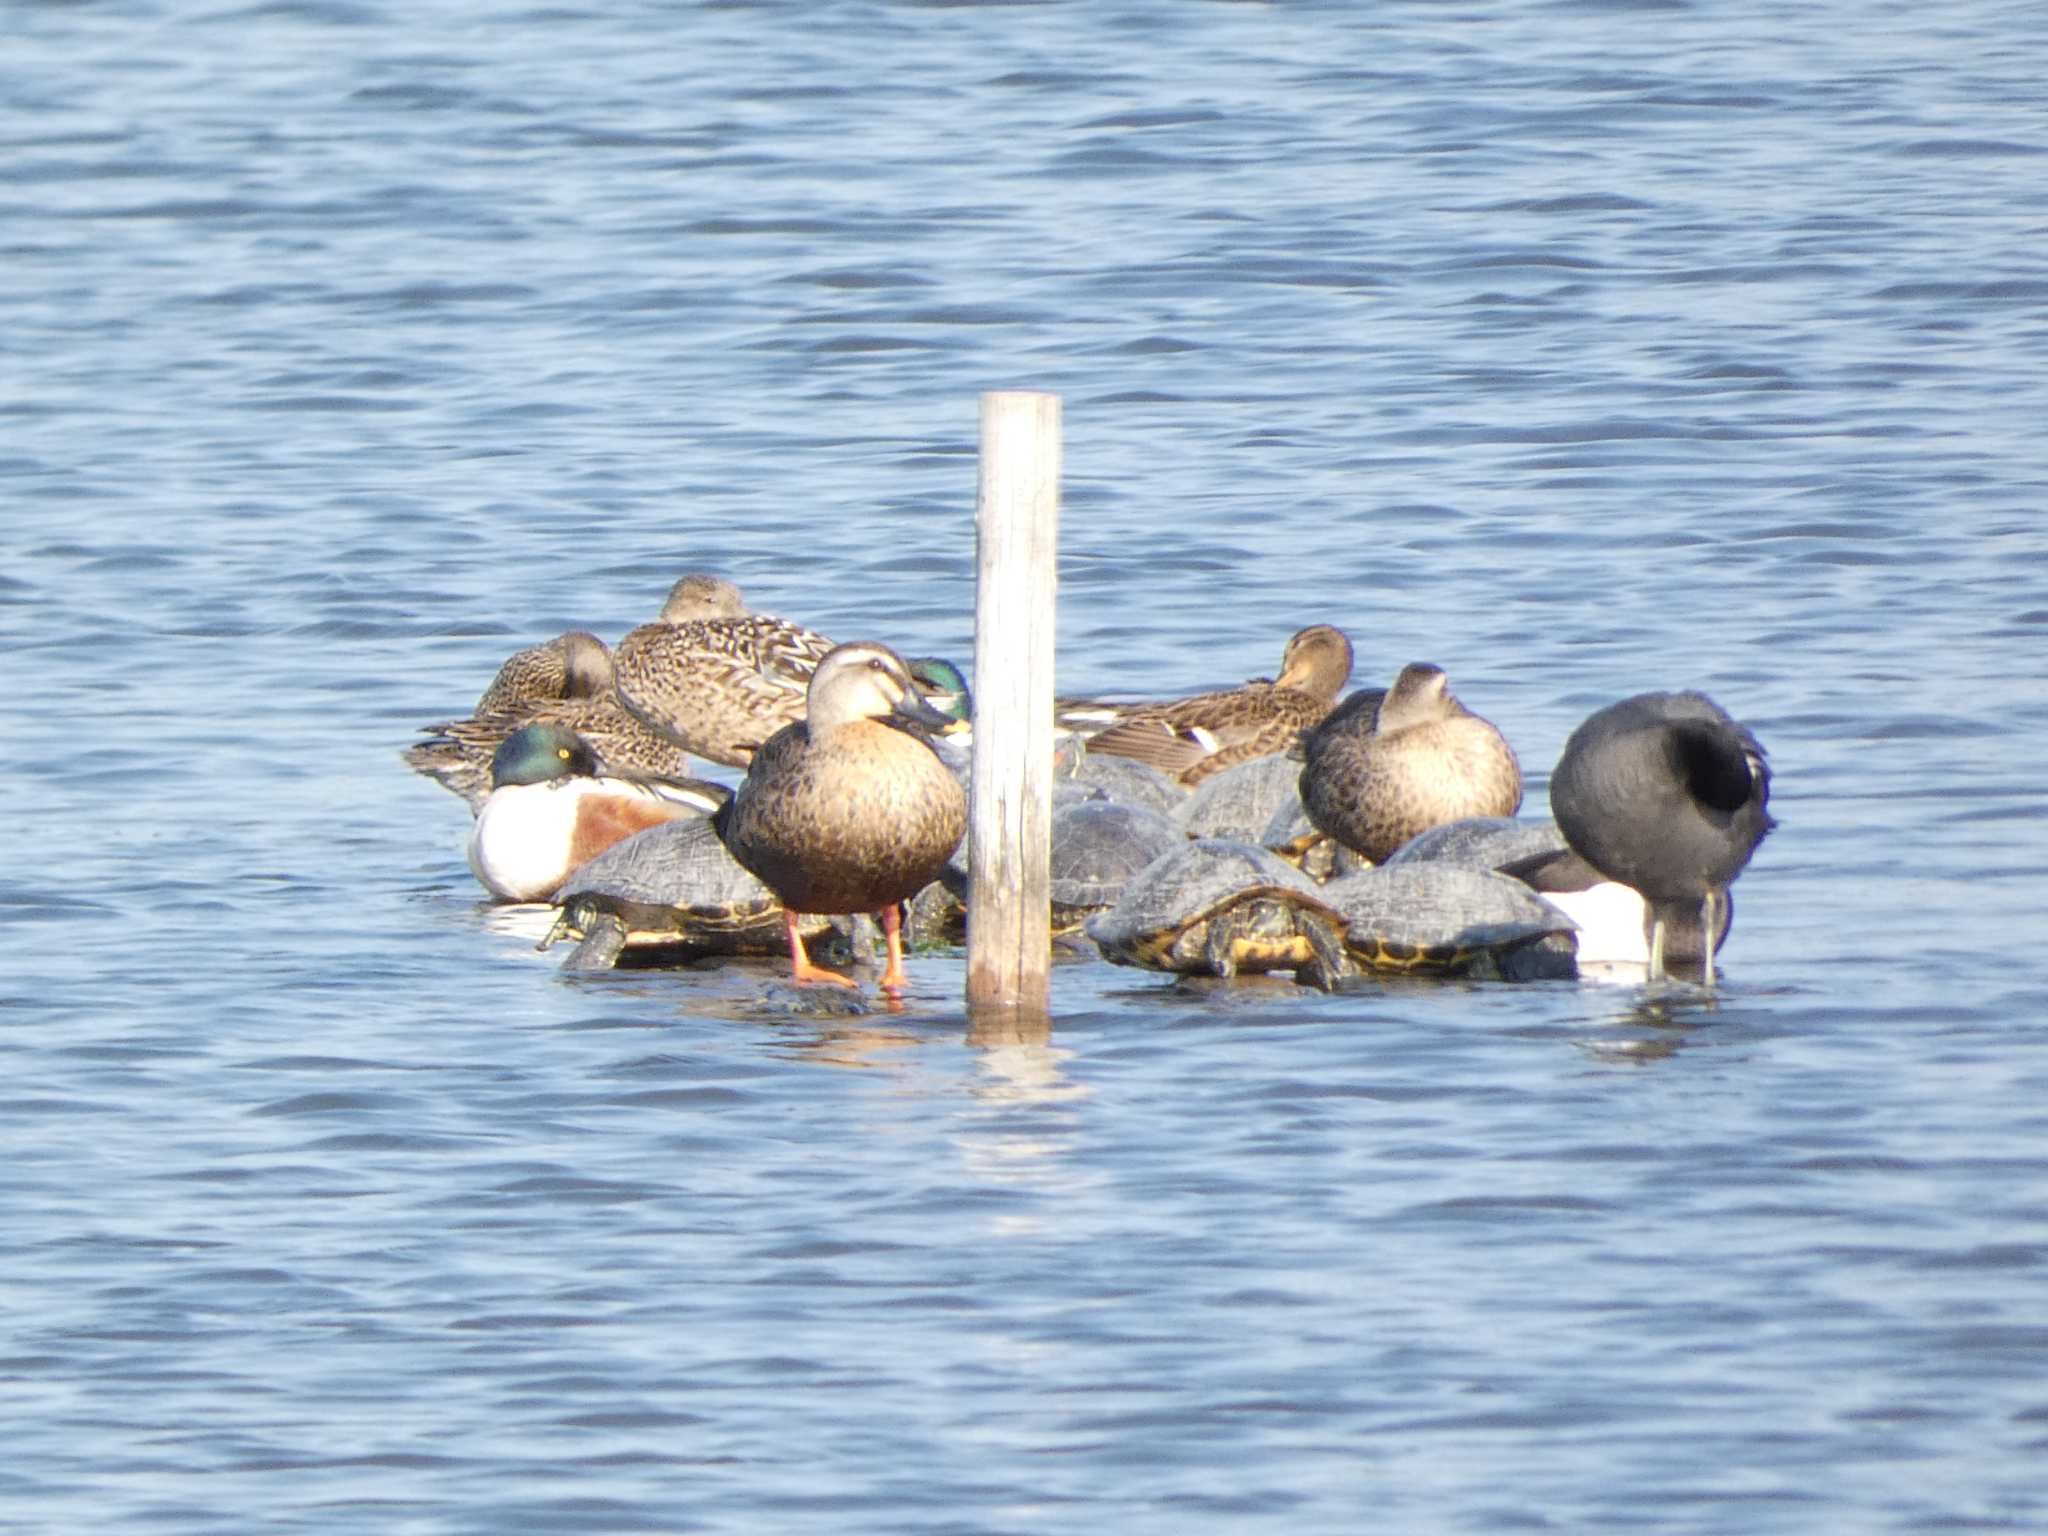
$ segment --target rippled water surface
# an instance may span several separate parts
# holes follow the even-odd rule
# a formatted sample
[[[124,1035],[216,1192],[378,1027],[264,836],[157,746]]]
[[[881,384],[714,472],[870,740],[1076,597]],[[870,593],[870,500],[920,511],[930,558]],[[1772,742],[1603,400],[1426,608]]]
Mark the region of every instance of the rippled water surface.
[[[2017,1530],[2048,1527],[2048,840],[2041,831],[2048,504],[2048,15],[2036,4],[925,5],[29,4],[12,7],[0,80],[0,639],[9,660],[7,887],[0,900],[2,1530],[399,1532]],[[463,710],[509,650],[573,625],[620,634],[694,566],[832,634],[970,658],[976,395],[1004,386],[1057,390],[1066,404],[1059,678],[1075,691],[1180,692],[1273,672],[1289,632],[1328,619],[1354,635],[1364,684],[1426,657],[1517,745],[1539,813],[1548,765],[1589,710],[1644,687],[1708,689],[1770,746],[1780,827],[1743,880],[1722,988],[1180,985],[1086,960],[1059,967],[1049,1037],[971,1032],[958,955],[920,955],[902,1014],[798,1015],[759,966],[569,979],[466,873],[462,805],[397,762],[416,725]]]

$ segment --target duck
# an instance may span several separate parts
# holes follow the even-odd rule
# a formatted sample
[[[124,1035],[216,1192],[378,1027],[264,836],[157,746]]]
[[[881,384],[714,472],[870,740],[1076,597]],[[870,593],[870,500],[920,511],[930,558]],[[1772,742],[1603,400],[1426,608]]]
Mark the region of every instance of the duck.
[[[534,701],[423,728],[423,738],[401,753],[404,761],[414,770],[464,798],[475,815],[492,792],[492,765],[496,753],[511,736],[528,725],[552,725],[567,729],[586,741],[615,774],[651,779],[682,779],[690,776],[692,764],[687,751],[657,734],[624,708],[613,690],[594,697]]]
[[[804,718],[809,680],[833,642],[815,631],[772,615],[748,612],[736,586],[711,577],[701,586],[695,616],[663,619],[634,629],[618,642],[613,655],[615,691],[624,707],[657,735],[695,755],[726,766],[746,768],[760,745],[779,729]],[[668,611],[691,612],[672,598]],[[705,606],[715,599],[716,612]]]
[[[1297,632],[1287,641],[1277,679],[1254,679],[1243,686],[1175,700],[1123,705],[1073,697],[1055,701],[1055,718],[1061,728],[1083,734],[1087,751],[1132,758],[1157,768],[1189,788],[1233,765],[1287,749],[1330,714],[1353,670],[1354,658],[1350,638],[1335,625],[1315,624]]]
[[[805,718],[780,728],[759,747],[729,802],[714,816],[714,825],[736,860],[763,881],[783,904],[793,980],[856,986],[856,981],[811,963],[799,931],[800,915],[876,913],[883,929],[889,957],[879,986],[894,999],[905,987],[900,905],[936,878],[966,832],[967,800],[963,786],[923,733],[946,730],[950,721],[924,698],[900,655],[879,642],[853,642],[828,650],[808,682]]]
[[[662,822],[715,813],[728,797],[722,787],[701,781],[640,780],[611,776],[588,741],[559,722],[535,722],[514,730],[494,752],[491,764],[491,788],[471,828],[467,845],[468,863],[478,879],[498,900],[533,903],[549,899],[579,866],[629,835]]]
[[[502,665],[468,717],[421,727],[422,739],[400,754],[409,767],[462,797],[474,815],[491,792],[492,755],[512,733],[530,722],[560,724],[586,738],[614,772],[652,778],[684,778],[691,770],[689,754],[630,715],[616,694],[612,650],[595,634],[578,629],[517,652]],[[737,586],[711,574],[690,571],[673,583],[661,610],[662,618],[679,622],[744,612]]]
[[[1716,935],[1714,943],[1688,942],[1698,950],[1703,983],[1715,981],[1714,951],[1732,919],[1730,887],[1776,823],[1767,810],[1771,777],[1766,753],[1755,735],[1702,692],[1641,693],[1598,710],[1573,730],[1550,779],[1551,810],[1570,848],[1600,875],[1636,891],[1649,908],[1648,975],[1652,983],[1664,978],[1675,934]]]
[[[1435,826],[1469,817],[1512,817],[1520,808],[1524,790],[1518,759],[1496,726],[1467,709],[1452,693],[1444,669],[1428,662],[1404,666],[1387,690],[1359,690],[1304,737],[1298,789],[1308,820],[1328,837],[1377,864],[1410,839]]]
[[[523,649],[506,660],[477,702],[473,715],[486,715],[546,701],[599,697],[611,689],[613,681],[610,648],[595,634],[580,630],[566,632],[538,645]]]

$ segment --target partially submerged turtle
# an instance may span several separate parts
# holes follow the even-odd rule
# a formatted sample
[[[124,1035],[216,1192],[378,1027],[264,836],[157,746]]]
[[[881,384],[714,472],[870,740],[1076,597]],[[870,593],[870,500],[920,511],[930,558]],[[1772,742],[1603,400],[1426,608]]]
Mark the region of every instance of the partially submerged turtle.
[[[1050,865],[1051,931],[1056,935],[1074,931],[1090,916],[1115,904],[1132,879],[1161,856],[1187,844],[1187,838],[1170,817],[1156,810],[1107,799],[1075,800],[1055,808],[1050,821]]]
[[[555,896],[561,915],[540,948],[570,936],[581,941],[565,963],[567,969],[607,969],[626,947],[667,945],[702,954],[782,954],[786,946],[782,907],[773,892],[732,858],[708,817],[661,824],[624,840],[581,867]],[[831,926],[827,918],[808,919],[814,934]]]
[[[1491,870],[1463,868],[1443,862],[1413,862],[1362,869],[1332,880],[1320,888],[1320,897],[1344,916],[1344,948],[1357,964],[1371,971],[1524,980],[1574,976],[1571,938],[1574,922],[1519,881]]]
[[[1085,930],[1107,960],[1151,970],[1229,978],[1241,973],[1292,971],[1297,979],[1327,990],[1352,970],[1340,939],[1345,920],[1313,882],[1269,851],[1251,844],[1218,839],[1195,840],[1157,859],[1132,880],[1114,906],[1087,921]]]

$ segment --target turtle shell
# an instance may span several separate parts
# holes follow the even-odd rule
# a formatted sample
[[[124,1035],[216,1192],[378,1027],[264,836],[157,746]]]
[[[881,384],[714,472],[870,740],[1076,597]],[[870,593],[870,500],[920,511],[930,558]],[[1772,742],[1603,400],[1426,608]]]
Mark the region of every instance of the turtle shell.
[[[715,953],[774,953],[786,945],[781,904],[771,890],[730,856],[710,819],[693,817],[658,825],[619,842],[580,868],[555,896],[562,915],[553,938],[565,933],[584,934],[597,913],[615,917],[624,925],[627,944],[677,944]],[[822,931],[829,921],[815,917],[811,931]]]
[[[1084,751],[1070,775],[1062,776],[1055,789],[1065,785],[1083,786],[1099,796],[1167,813],[1174,812],[1189,799],[1188,791],[1175,780],[1148,764],[1108,753],[1092,754]]]
[[[1174,814],[1189,837],[1261,842],[1268,826],[1289,806],[1298,806],[1299,761],[1280,754],[1271,754],[1221,770],[1204,780]]]
[[[1230,977],[1242,972],[1294,971],[1298,978],[1326,987],[1349,970],[1339,940],[1345,921],[1312,881],[1270,851],[1252,844],[1218,839],[1195,840],[1160,857],[1132,879],[1114,906],[1088,920],[1084,929],[1105,957],[1115,963],[1175,973]]]
[[[1058,806],[1051,816],[1049,865],[1053,926],[1055,933],[1073,930],[1089,915],[1112,905],[1135,876],[1163,855],[1184,845],[1188,839],[1171,817],[1148,807],[1107,799],[1083,799]]]
[[[1443,824],[1424,831],[1390,854],[1382,866],[1389,868],[1421,863],[1434,863],[1469,869],[1498,870],[1514,862],[1558,851],[1566,846],[1563,835],[1552,820],[1528,821],[1505,817],[1471,817]]]
[[[1432,974],[1466,974],[1516,979],[1574,975],[1571,948],[1572,920],[1517,880],[1487,869],[1467,869],[1444,863],[1414,862],[1359,870],[1328,882],[1319,892],[1345,918],[1344,945],[1353,960],[1370,970]]]

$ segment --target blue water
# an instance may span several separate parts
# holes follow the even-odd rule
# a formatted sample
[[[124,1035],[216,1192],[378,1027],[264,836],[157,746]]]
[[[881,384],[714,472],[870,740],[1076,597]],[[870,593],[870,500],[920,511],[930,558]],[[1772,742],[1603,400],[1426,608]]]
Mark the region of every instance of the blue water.
[[[2048,102],[2039,88],[2048,17],[2037,4],[987,5],[187,3],[15,4],[0,65],[0,641],[8,658],[6,887],[0,898],[1,1530],[416,1532],[1950,1531],[2048,1529],[2048,857],[2037,747],[2048,724]],[[510,650],[573,625],[616,637],[696,567],[827,633],[971,659],[976,400],[1014,386],[1064,397],[1060,685],[1150,695],[1269,675],[1293,629],[1330,620],[1353,634],[1363,685],[1426,658],[1517,746],[1536,812],[1562,740],[1592,708],[1643,688],[1704,687],[1770,747],[1780,827],[1743,880],[1721,988],[1183,986],[1087,960],[1057,969],[1051,1031],[1003,1040],[968,1028],[958,955],[917,956],[904,1013],[803,1017],[774,1001],[772,965],[570,979],[468,876],[462,804],[398,763],[416,725],[462,711]]]

